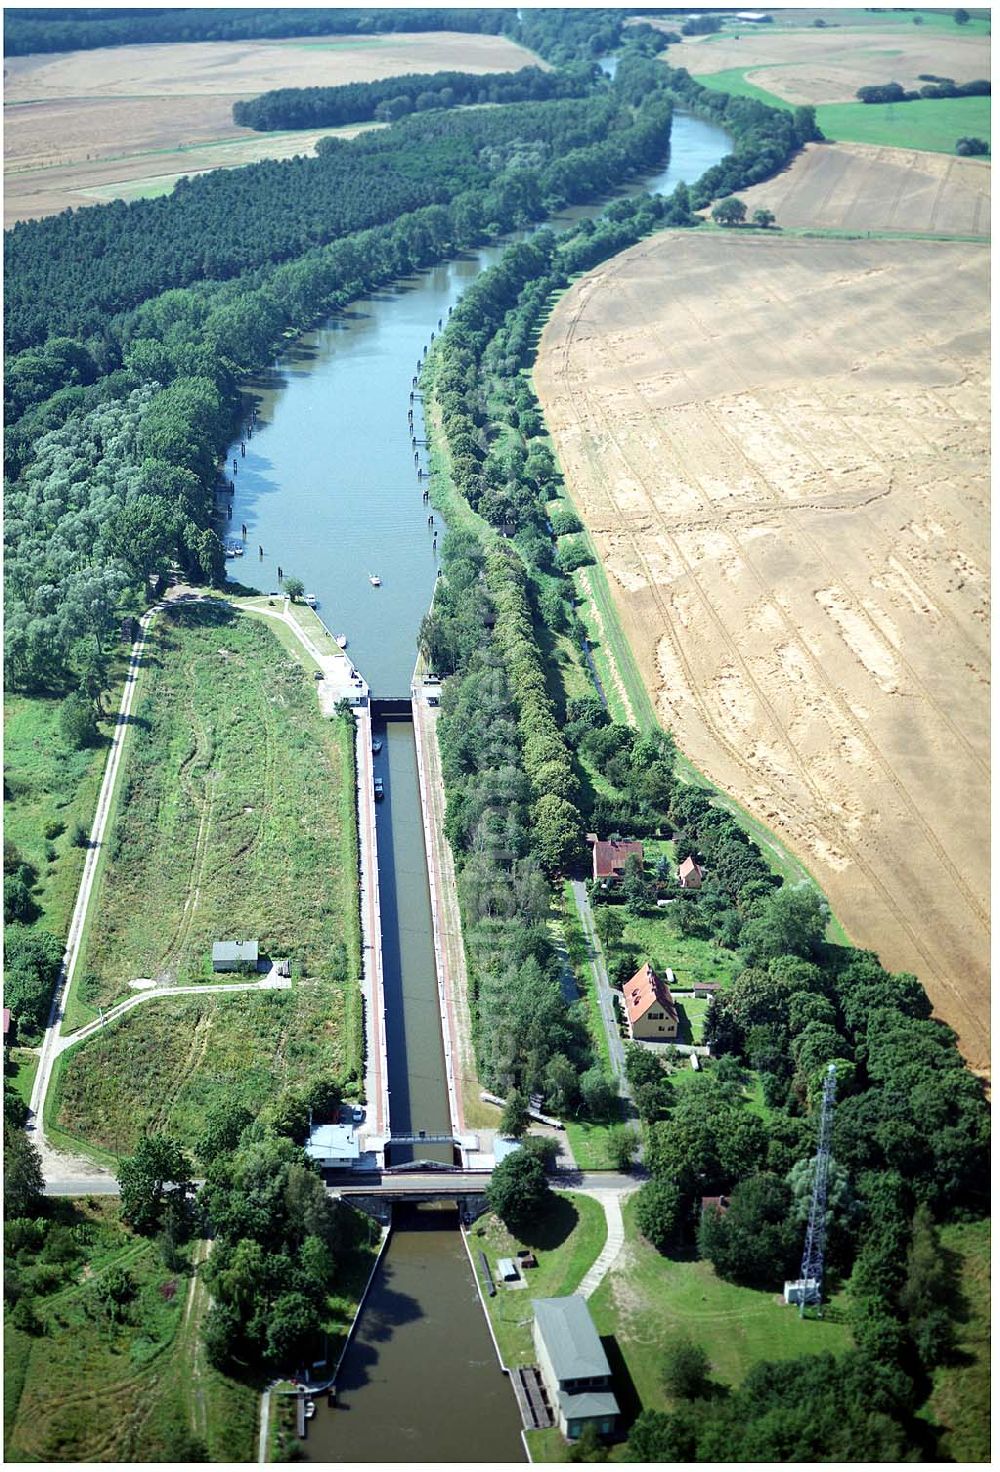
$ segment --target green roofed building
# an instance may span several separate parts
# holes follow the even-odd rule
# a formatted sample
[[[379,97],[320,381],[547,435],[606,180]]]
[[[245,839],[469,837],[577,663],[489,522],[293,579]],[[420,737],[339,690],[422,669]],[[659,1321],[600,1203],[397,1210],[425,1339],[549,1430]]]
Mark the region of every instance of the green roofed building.
[[[254,939],[241,941],[223,941],[212,944],[212,966],[214,972],[238,971],[248,968],[255,970],[258,964],[258,941]]]
[[[610,1435],[615,1429],[620,1409],[611,1388],[610,1366],[584,1299],[578,1295],[533,1300],[534,1317],[533,1336],[541,1373],[559,1428],[567,1438],[574,1440],[580,1436],[586,1425],[593,1424],[599,1435]]]

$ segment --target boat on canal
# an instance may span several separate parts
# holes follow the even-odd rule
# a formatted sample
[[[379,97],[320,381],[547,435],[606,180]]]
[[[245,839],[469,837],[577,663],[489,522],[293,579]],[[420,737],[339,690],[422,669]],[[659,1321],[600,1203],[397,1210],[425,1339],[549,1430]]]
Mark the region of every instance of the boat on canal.
[[[369,572],[368,577],[370,584],[374,587],[381,586],[381,578],[378,574],[370,573]]]

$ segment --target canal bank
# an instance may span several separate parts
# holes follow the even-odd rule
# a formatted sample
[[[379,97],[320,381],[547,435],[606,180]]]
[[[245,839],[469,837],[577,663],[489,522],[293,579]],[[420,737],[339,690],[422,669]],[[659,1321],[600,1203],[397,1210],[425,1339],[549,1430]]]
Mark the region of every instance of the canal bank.
[[[431,602],[443,520],[427,506],[421,404],[411,400],[413,366],[465,287],[502,254],[502,244],[444,264],[372,297],[295,343],[276,365],[248,386],[248,408],[257,407],[254,432],[238,465],[232,519],[261,550],[239,573],[266,591],[279,585],[277,568],[304,581],[328,630],[348,637],[352,656],[379,699],[408,697],[419,625]],[[342,1365],[337,1410],[320,1405],[309,1429],[308,1460],[337,1462],[521,1460],[520,1415],[494,1355],[454,1210],[396,1208],[393,1234]],[[465,976],[450,960],[462,943],[460,921],[442,902],[455,881],[435,859],[444,814],[430,772],[430,732],[388,720],[383,736],[376,712],[370,734],[384,749],[364,767],[372,743],[359,721],[359,830],[373,880],[378,865],[378,904],[366,881],[367,935],[383,938],[381,1006],[366,970],[366,1002],[385,1053],[385,1084],[370,1078],[371,1098],[385,1097],[386,1126],[454,1134],[454,1122],[471,1120],[463,1099],[462,1025],[454,1003]],[[719,128],[677,115],[669,169],[634,186],[669,193],[681,178],[694,179],[728,150],[729,141]],[[600,205],[552,221],[555,226],[600,213]],[[381,772],[386,795],[376,806],[371,784]]]

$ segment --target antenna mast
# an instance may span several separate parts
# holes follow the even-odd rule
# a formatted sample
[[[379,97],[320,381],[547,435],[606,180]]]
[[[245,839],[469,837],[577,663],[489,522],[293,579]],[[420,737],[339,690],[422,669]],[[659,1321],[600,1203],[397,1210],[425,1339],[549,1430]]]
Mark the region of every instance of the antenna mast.
[[[836,1082],[835,1064],[828,1065],[823,1085],[819,1137],[815,1160],[812,1194],[799,1280],[785,1285],[786,1302],[798,1302],[800,1317],[804,1317],[807,1305],[816,1305],[818,1313],[822,1314],[822,1298],[831,1134]]]

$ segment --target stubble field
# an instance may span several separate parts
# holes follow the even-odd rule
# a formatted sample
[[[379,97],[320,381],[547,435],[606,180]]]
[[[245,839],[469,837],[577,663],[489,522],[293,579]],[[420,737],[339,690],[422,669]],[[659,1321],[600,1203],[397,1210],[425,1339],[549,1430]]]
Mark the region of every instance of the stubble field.
[[[781,173],[740,193],[750,212],[766,207],[775,214],[779,227],[847,230],[876,230],[957,235],[989,235],[991,168],[985,160],[858,144],[809,144]]]
[[[855,943],[878,950],[886,966],[918,974],[975,1068],[988,1068],[989,777],[987,250],[974,244],[800,239],[722,233],[666,234],[634,248],[577,283],[560,303],[544,335],[535,380],[574,500],[606,569],[617,609],[661,719],[696,764],[770,827],[809,865]]]
[[[262,136],[232,124],[232,103],[278,87],[336,85],[420,72],[455,69],[476,73],[501,72],[539,63],[531,53],[502,37],[440,32],[367,39],[336,37],[305,40],[132,46],[10,58],[5,61],[5,225],[110,197],[135,197],[166,177],[266,158],[287,157],[290,151],[312,152],[318,134]],[[228,153],[235,139],[246,146],[241,157]]]
[[[745,27],[714,37],[689,41],[665,53],[671,65],[684,66],[697,78],[732,69],[744,70],[748,82],[792,104],[815,104],[853,101],[858,87],[895,81],[912,90],[924,85],[920,74],[944,75],[959,83],[990,76],[990,41],[977,30],[904,25],[857,29],[846,22],[817,29],[784,29],[777,26]]]

